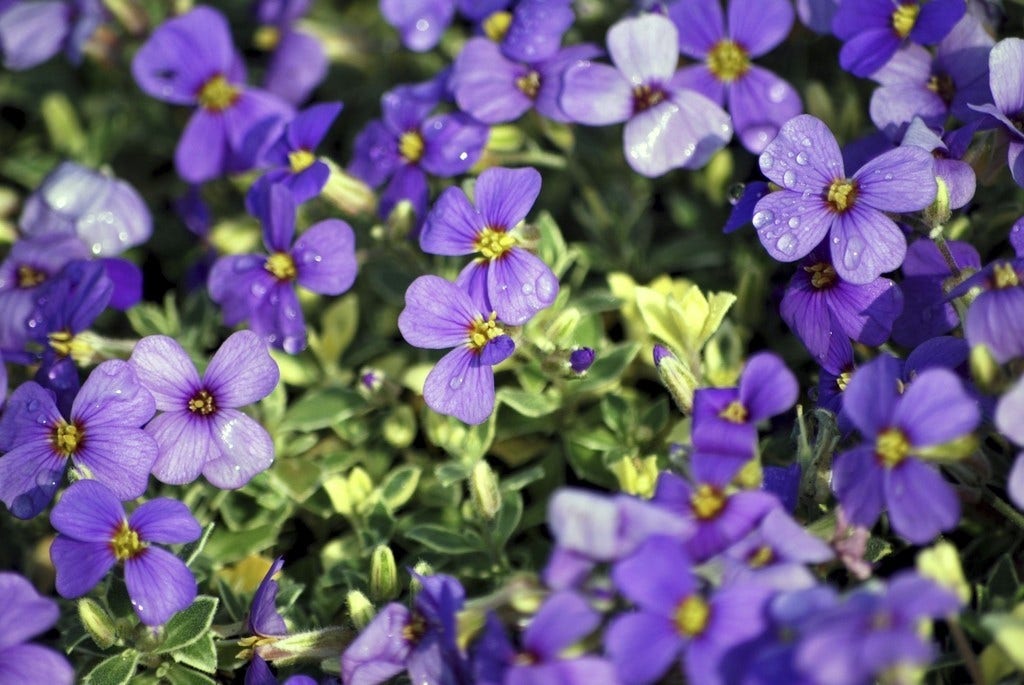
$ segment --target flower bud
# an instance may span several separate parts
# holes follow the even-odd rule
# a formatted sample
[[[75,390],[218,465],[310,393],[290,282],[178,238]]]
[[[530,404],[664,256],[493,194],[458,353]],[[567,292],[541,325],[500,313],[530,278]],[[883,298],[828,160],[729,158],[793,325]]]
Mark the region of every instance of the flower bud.
[[[569,363],[571,371],[578,375],[584,374],[590,367],[596,358],[596,354],[593,348],[585,347],[580,347],[572,351],[569,356]]]
[[[377,198],[372,188],[362,181],[347,173],[331,160],[327,158],[320,158],[330,169],[330,175],[326,184],[321,193],[324,198],[343,212],[350,215],[371,214],[376,210]]]
[[[935,228],[943,225],[949,220],[951,215],[950,198],[948,186],[940,176],[936,176],[937,191],[936,196],[931,205],[923,210],[923,218],[928,227]]]
[[[387,545],[378,545],[373,551],[371,558],[370,583],[370,594],[376,601],[387,601],[397,596],[399,592],[397,570],[395,559],[393,553]]]
[[[969,362],[972,378],[982,391],[992,389],[999,377],[999,365],[987,346],[983,344],[979,344],[972,347],[970,351]]]
[[[352,590],[347,593],[346,598],[346,603],[350,617],[356,629],[361,631],[364,628],[372,621],[376,613],[373,605],[365,595],[360,590]]]
[[[500,510],[502,503],[498,480],[492,469],[485,460],[480,460],[475,465],[469,480],[471,500],[477,512],[485,519],[490,520],[494,518]]]
[[[971,600],[971,589],[964,576],[957,549],[947,541],[940,541],[931,547],[922,551],[917,555],[916,566],[919,573],[923,576],[931,579],[941,586],[954,592],[964,605]]]
[[[667,388],[680,411],[688,415],[692,410],[694,393],[698,384],[696,378],[686,365],[681,361],[667,348],[661,345],[655,345],[653,355],[655,364],[662,382]]]
[[[116,643],[117,637],[117,631],[112,617],[94,600],[87,598],[82,598],[77,602],[78,613],[83,625],[96,645],[105,650]]]

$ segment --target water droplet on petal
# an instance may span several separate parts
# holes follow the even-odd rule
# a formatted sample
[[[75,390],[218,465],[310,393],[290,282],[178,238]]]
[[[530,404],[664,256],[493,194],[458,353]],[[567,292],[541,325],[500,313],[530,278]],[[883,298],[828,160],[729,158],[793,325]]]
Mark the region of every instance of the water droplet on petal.
[[[464,379],[460,376],[456,377],[453,377],[450,379],[448,384],[450,389],[458,389],[462,384]]]
[[[843,255],[843,263],[845,268],[852,271],[858,268],[861,262],[862,252],[865,247],[864,241],[858,236],[851,236],[847,242],[846,250]]]
[[[810,138],[809,137],[805,137],[801,140],[801,144],[805,147],[806,147],[810,148],[812,146],[812,142]]]
[[[767,170],[771,169],[774,164],[774,157],[767,152],[764,152],[760,157],[760,165],[763,170]]]
[[[763,227],[774,219],[774,215],[772,211],[768,210],[763,210],[755,213],[752,219],[752,222],[755,228],[759,229]]]
[[[793,254],[798,244],[796,237],[793,233],[785,233],[779,237],[775,244],[776,249],[780,252],[788,256]]]
[[[808,163],[809,158],[806,152],[801,151],[801,152],[797,154],[795,160],[797,164],[802,166]]]
[[[788,187],[795,185],[796,181],[796,177],[795,173],[791,170],[786,170],[783,176],[783,184]]]
[[[800,224],[800,220],[796,217],[792,217],[788,220],[788,224],[790,228],[797,228]]]
[[[736,205],[743,195],[745,188],[745,184],[741,183],[737,183],[730,186],[728,190],[728,198],[731,205]]]

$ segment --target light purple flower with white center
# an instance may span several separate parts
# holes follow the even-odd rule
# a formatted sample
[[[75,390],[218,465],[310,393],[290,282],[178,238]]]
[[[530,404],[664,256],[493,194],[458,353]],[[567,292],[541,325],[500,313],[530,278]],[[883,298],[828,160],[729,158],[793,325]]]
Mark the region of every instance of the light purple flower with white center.
[[[159,414],[145,428],[157,442],[160,452],[151,472],[162,482],[174,484],[191,483],[201,474],[216,487],[227,489],[239,488],[271,465],[274,455],[273,441],[262,425],[237,409],[267,396],[277,386],[279,371],[263,340],[251,331],[240,331],[229,336],[214,355],[201,378],[181,344],[166,336],[147,336],[137,343],[129,360],[140,380],[153,394]]]
[[[0,615],[0,682],[4,685],[16,685],[35,682],[51,685],[71,685],[74,681],[74,671],[64,656],[54,650],[27,642],[32,638],[52,628],[61,614],[56,602],[39,594],[28,580],[14,572],[0,572],[0,606],[4,607]]]
[[[609,29],[606,42],[614,66],[584,61],[568,69],[563,77],[563,90],[560,102],[562,109],[572,120],[586,125],[601,126],[624,122],[624,150],[627,161],[636,172],[651,177],[659,176],[674,168],[699,168],[730,140],[733,131],[730,118],[718,105],[703,95],[680,85],[675,78],[678,59],[678,31],[670,20],[658,14],[647,14],[639,17],[623,19]]]
[[[993,103],[970,105],[973,110],[989,115],[1002,125],[1002,129],[1008,136],[1008,162],[1013,180],[1020,186],[1024,186],[1024,126],[1024,74],[1020,67],[1024,60],[1024,39],[1012,37],[999,41],[989,53],[989,82]]]
[[[735,131],[746,148],[756,154],[760,153],[777,134],[781,125],[802,111],[800,96],[789,83],[772,72],[752,64],[752,59],[768,53],[787,37],[793,24],[794,12],[790,0],[728,0],[728,18],[724,17],[719,0],[681,0],[668,5],[668,13],[678,29],[680,51],[686,56],[704,63],[681,68],[674,80],[674,84],[692,89],[725,106],[731,115]]]
[[[995,412],[995,424],[999,431],[1013,442],[1019,446],[1024,446],[1024,379],[1018,379],[1014,386],[1000,397]],[[1008,477],[1007,484],[1007,492],[1014,504],[1020,509],[1024,510],[1024,451],[1017,455]]]
[[[514,353],[515,345],[495,312],[456,284],[437,276],[425,275],[412,282],[406,291],[405,306],[398,318],[398,327],[407,342],[417,347],[429,349],[454,348],[437,363],[427,376],[422,394],[427,405],[436,412],[453,416],[468,424],[480,424],[493,412],[495,397],[493,367]]]
[[[856,284],[871,283],[882,273],[899,268],[906,253],[906,238],[887,213],[914,212],[928,207],[935,199],[936,187],[933,156],[918,147],[908,146],[886,152],[869,161],[848,178],[835,136],[822,121],[810,115],[800,115],[786,123],[759,158],[762,173],[782,188],[763,197],[756,206],[753,222],[762,243],[770,255],[779,261],[788,262],[802,258],[827,238],[835,271],[843,280]]]
[[[111,491],[98,481],[78,481],[69,487],[51,513],[50,522],[58,534],[51,545],[50,554],[56,573],[56,587],[61,596],[70,599],[82,596],[98,584],[117,563],[124,564],[124,578],[132,605],[141,622],[148,626],[162,625],[175,613],[190,606],[197,593],[196,581],[187,566],[173,554],[152,544],[179,544],[193,541],[201,535],[202,529],[184,503],[168,498],[158,498],[142,504],[126,517],[123,507]]]
[[[120,360],[107,360],[94,369],[75,397],[66,418],[58,408],[53,393],[32,381],[24,383],[11,394],[0,422],[0,449],[6,453],[0,460],[0,497],[14,516],[31,519],[47,506],[61,482],[65,471],[70,467],[78,478],[93,478],[104,483],[119,498],[126,501],[140,496],[145,492],[150,471],[157,457],[157,444],[142,428],[153,416],[156,408],[153,397],[127,363]]]
[[[476,180],[473,205],[462,189],[456,186],[442,193],[427,217],[420,235],[420,246],[426,253],[453,256],[479,253],[479,257],[464,268],[456,281],[478,299],[482,296],[502,321],[510,325],[522,325],[556,299],[559,289],[558,279],[549,267],[537,256],[523,247],[517,227],[524,220],[540,192],[542,176],[533,168],[511,169],[497,167],[486,170]]]

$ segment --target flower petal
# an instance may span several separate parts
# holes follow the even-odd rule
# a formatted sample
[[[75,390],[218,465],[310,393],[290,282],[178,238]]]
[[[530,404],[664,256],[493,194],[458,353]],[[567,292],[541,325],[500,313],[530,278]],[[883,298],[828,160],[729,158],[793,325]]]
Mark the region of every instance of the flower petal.
[[[884,507],[883,492],[883,472],[876,459],[873,447],[863,446],[839,454],[834,463],[832,478],[832,488],[851,523],[868,527],[873,526]]]
[[[48,440],[35,440],[18,446],[7,452],[0,460],[0,499],[6,504],[12,515],[22,519],[29,519],[42,512],[51,501],[63,477],[66,466],[66,459],[54,452]]]
[[[622,683],[653,683],[665,674],[681,652],[683,642],[670,620],[662,616],[644,612],[625,613],[614,619],[605,632],[604,639],[605,651],[614,664]]]
[[[92,478],[106,485],[119,500],[126,501],[142,496],[146,490],[150,473],[160,450],[154,438],[140,428],[106,425],[87,431],[84,440],[73,457],[74,469],[79,478]]]
[[[189,120],[175,149],[175,167],[181,178],[190,183],[196,184],[216,179],[224,173],[230,155],[228,135],[223,114],[197,109]]]
[[[679,50],[682,54],[701,61],[719,41],[726,37],[723,14],[720,3],[716,0],[683,1],[668,4],[668,15],[677,27]]]
[[[968,434],[976,428],[981,418],[978,402],[965,391],[959,377],[951,371],[943,368],[931,368],[922,372],[911,381],[893,414],[892,421],[904,431],[913,446],[921,447],[941,444]]]
[[[517,169],[495,167],[485,171],[478,177],[474,190],[474,201],[477,211],[483,216],[486,228],[511,230],[525,219],[541,190],[541,175],[534,169],[529,167]]]
[[[470,202],[461,188],[454,186],[445,190],[438,199],[427,216],[421,230],[419,240],[421,249],[430,254],[453,256],[471,254],[477,250],[475,242],[479,233],[486,225],[484,218]]]
[[[539,311],[548,307],[553,303],[559,291],[558,279],[547,265],[540,258],[525,249],[514,247],[499,258],[491,261],[487,274],[488,299],[502,322],[515,326],[524,324]]]
[[[842,279],[854,284],[864,284],[872,282],[883,273],[897,269],[902,264],[906,251],[906,238],[894,222],[882,212],[856,203],[849,211],[839,215],[831,232],[831,259],[836,272]]]
[[[181,560],[165,550],[155,547],[148,547],[139,556],[126,560],[124,566],[125,581],[132,606],[143,624],[150,626],[162,625],[176,613],[190,606],[197,595],[197,586],[193,575]]]
[[[960,517],[959,500],[952,486],[942,478],[937,469],[912,458],[908,458],[895,467],[889,470],[884,481],[885,497],[893,530],[914,544],[924,544],[934,539],[940,532],[950,530],[956,526]]]
[[[468,327],[481,313],[474,308],[468,295],[456,285],[438,276],[427,275],[419,277],[410,284],[405,295],[406,306],[399,315],[398,327],[406,341],[415,346],[430,349],[443,349],[464,345],[468,340]]]
[[[134,369],[139,380],[154,397],[157,409],[161,411],[178,410],[186,408],[188,400],[200,386],[200,378],[192,361],[178,342],[167,336],[156,335],[143,337],[135,346],[128,362]]]
[[[439,360],[427,377],[423,389],[423,396],[427,405],[436,412],[452,416],[468,424],[480,424],[490,416],[494,408],[494,376],[491,367],[480,362],[479,356],[465,347],[457,347]]]
[[[799,385],[794,375],[780,358],[772,353],[762,352],[749,358],[743,370],[739,385],[739,399],[748,412],[748,421],[754,423],[787,411],[796,403],[799,393]]]
[[[993,47],[989,54],[990,86],[995,106],[1004,114],[1014,114],[1024,109],[1024,89],[1020,88],[1024,80],[1024,39],[1014,37],[1001,40]]]
[[[63,655],[53,650],[34,644],[18,644],[5,647],[0,653],[0,682],[14,684],[22,683],[47,683],[47,685],[72,685],[75,681],[74,669]]]
[[[654,534],[626,559],[615,564],[612,575],[616,587],[622,594],[639,607],[652,613],[671,618],[675,608],[681,600],[698,589],[698,584],[692,572],[692,560],[685,554],[681,540]]]
[[[0,572],[0,601],[5,608],[0,617],[0,652],[5,652],[7,647],[26,641],[46,631],[56,623],[60,615],[58,605],[51,599],[41,596],[27,579],[14,572]]]
[[[197,479],[208,459],[212,458],[214,451],[210,422],[205,419],[198,418],[187,410],[159,414],[144,428],[156,441],[159,447],[159,454],[152,467],[152,474],[162,482],[172,484],[183,484],[192,482]]]
[[[671,98],[639,113],[627,121],[624,130],[624,149],[627,161],[635,171],[649,177],[655,177],[675,168],[698,168],[704,165],[710,157],[728,142],[732,134],[731,121],[726,113],[712,101],[695,91],[681,90],[672,94]]]
[[[563,111],[570,120],[592,126],[602,126],[626,121],[633,114],[633,91],[629,82],[615,67],[586,60],[578,62],[567,69],[563,77],[563,88],[559,103]]]
[[[766,147],[759,159],[761,171],[772,181],[784,188],[808,195],[804,199],[812,199],[811,195],[822,198],[831,183],[836,179],[845,177],[843,161],[834,135],[820,119],[805,114],[797,116],[783,124],[777,137]]]
[[[844,408],[849,417],[864,436],[872,439],[879,433],[892,425],[898,399],[898,386],[900,371],[899,362],[891,356],[883,354],[857,369],[850,380],[844,393]]]
[[[148,500],[133,511],[128,520],[130,528],[136,532],[142,541],[169,544],[178,544],[191,542],[199,538],[203,530],[184,502],[164,497]]]
[[[203,474],[210,483],[222,489],[234,489],[242,487],[255,475],[267,469],[272,464],[274,456],[274,445],[266,429],[253,419],[235,409],[222,409],[214,415],[211,432],[216,439],[217,454],[204,465]]]
[[[730,37],[744,48],[751,57],[758,57],[770,51],[782,42],[790,32],[794,19],[794,10],[790,0],[730,0],[728,7],[728,23]]]
[[[609,29],[607,36],[608,51],[614,64],[633,86],[645,84],[667,82],[674,74],[678,60],[678,31],[672,21],[661,15],[652,13],[620,20]]]
[[[50,557],[56,572],[55,587],[61,596],[70,599],[77,598],[87,593],[101,581],[115,564],[115,557],[109,545],[109,536],[107,542],[84,542],[59,534],[50,545]]]
[[[801,101],[797,92],[788,82],[772,72],[755,65],[751,67],[745,75],[732,84],[729,93],[729,110],[732,116],[734,127],[745,147],[755,154],[761,153],[776,136],[783,125],[802,111]]]
[[[527,66],[510,60],[504,55],[498,45],[486,38],[473,38],[467,42],[454,64],[451,79],[453,92],[460,109],[479,121],[488,124],[495,124],[514,120],[531,108],[534,101],[516,86],[517,79],[526,76],[529,71]]]
[[[924,209],[934,201],[936,190],[934,159],[930,153],[918,147],[906,146],[886,152],[869,161],[854,174],[853,180],[857,182],[857,196],[854,205],[861,204],[886,212],[909,212]]]
[[[89,375],[75,399],[71,411],[71,419],[82,422],[91,432],[98,426],[108,426],[140,427],[152,418],[157,408],[153,396],[140,381],[133,366],[123,360],[108,360],[98,365]]]
[[[579,595],[573,592],[560,592],[550,596],[536,613],[523,633],[522,642],[524,647],[545,660],[554,660],[561,651],[584,637],[597,627],[601,619],[600,615]]]
[[[279,373],[277,364],[270,355],[265,342],[251,331],[237,331],[228,337],[213,356],[204,374],[202,385],[214,395],[218,408],[241,407],[255,402],[271,393],[278,383]]]
[[[819,196],[803,194],[788,190],[770,192],[759,200],[754,208],[752,221],[762,244],[770,256],[779,261],[790,262],[805,257],[825,239],[836,220],[836,216]]]
[[[355,255],[355,236],[350,226],[344,221],[337,219],[327,219],[312,226],[298,238],[291,252],[298,272],[297,281],[303,287],[318,293],[328,295],[338,295],[347,291],[354,283],[358,267]]]

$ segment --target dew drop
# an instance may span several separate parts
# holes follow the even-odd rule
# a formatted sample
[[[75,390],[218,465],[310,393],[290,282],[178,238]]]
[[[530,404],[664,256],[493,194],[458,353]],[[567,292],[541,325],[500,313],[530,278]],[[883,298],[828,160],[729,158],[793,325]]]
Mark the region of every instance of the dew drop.
[[[891,173],[886,173],[884,177],[884,180],[889,181],[893,179],[893,174]]]
[[[860,264],[863,251],[865,247],[864,241],[858,236],[851,236],[847,243],[846,249],[843,255],[843,263],[845,268],[852,271],[858,268]]]
[[[774,159],[772,155],[765,151],[760,157],[760,165],[763,170],[768,170],[772,168],[774,164]]]
[[[456,377],[453,377],[450,379],[448,384],[450,389],[458,389],[462,384],[464,379],[460,376]]]
[[[531,295],[534,291],[534,286],[528,283],[523,283],[521,287],[521,292],[525,295]]]
[[[736,205],[742,197],[745,190],[745,184],[741,183],[735,183],[728,188],[728,198],[731,205]]]
[[[26,403],[25,407],[28,412],[34,412],[38,410],[39,406],[39,402],[35,399],[31,399]]]
[[[806,147],[810,148],[812,146],[812,142],[810,138],[809,137],[805,137],[801,140],[801,144],[805,147]]]
[[[803,166],[807,164],[809,160],[807,153],[802,151],[797,154],[795,160],[797,164]]]
[[[795,229],[800,225],[800,220],[796,217],[791,217],[788,221],[789,227]]]
[[[794,253],[798,244],[796,236],[792,233],[785,233],[778,238],[775,244],[776,249],[783,254],[788,256]]]
[[[788,187],[794,185],[796,181],[796,177],[795,173],[791,170],[786,170],[783,176],[783,184]]]
[[[763,227],[774,219],[774,215],[772,211],[768,210],[763,210],[755,213],[752,219],[752,222],[755,228],[759,229]]]

